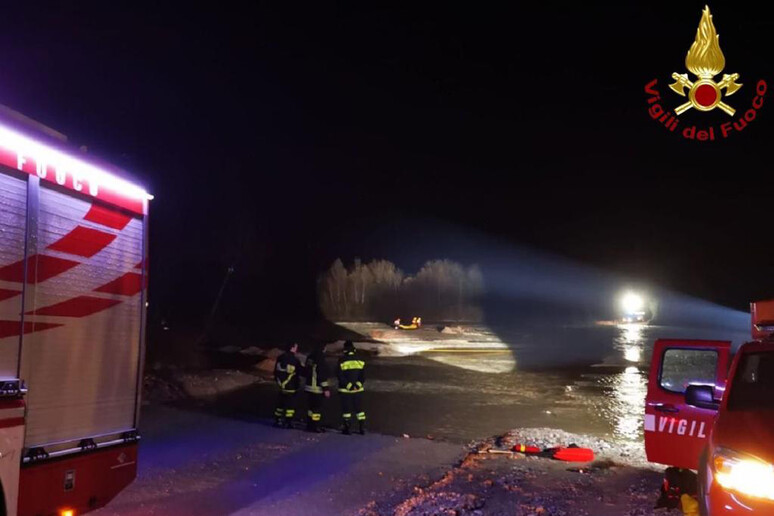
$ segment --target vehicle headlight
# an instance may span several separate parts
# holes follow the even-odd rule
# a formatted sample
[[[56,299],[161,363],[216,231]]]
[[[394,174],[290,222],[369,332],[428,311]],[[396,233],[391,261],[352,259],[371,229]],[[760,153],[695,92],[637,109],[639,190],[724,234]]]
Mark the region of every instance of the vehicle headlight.
[[[726,489],[735,491],[741,494],[753,497],[774,500],[774,465],[750,456],[741,454],[727,449],[718,449],[714,456],[713,463],[715,474],[715,479],[719,485]]]

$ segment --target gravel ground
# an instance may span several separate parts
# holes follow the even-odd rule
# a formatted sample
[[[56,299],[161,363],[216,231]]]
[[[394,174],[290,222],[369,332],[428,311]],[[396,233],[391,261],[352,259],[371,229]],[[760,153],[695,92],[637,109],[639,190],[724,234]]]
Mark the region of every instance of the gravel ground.
[[[642,450],[621,448],[594,437],[577,435],[554,429],[536,428],[515,430],[482,442],[473,443],[468,454],[439,480],[416,486],[409,492],[397,493],[379,503],[373,502],[361,510],[361,516],[502,515],[520,516],[534,515],[549,516],[631,516],[668,515],[668,511],[654,509],[662,479],[661,469],[646,462]],[[595,462],[586,464],[570,463],[507,452],[516,443],[537,445],[542,448],[573,443],[594,449],[597,456]],[[676,516],[681,512],[671,511]]]

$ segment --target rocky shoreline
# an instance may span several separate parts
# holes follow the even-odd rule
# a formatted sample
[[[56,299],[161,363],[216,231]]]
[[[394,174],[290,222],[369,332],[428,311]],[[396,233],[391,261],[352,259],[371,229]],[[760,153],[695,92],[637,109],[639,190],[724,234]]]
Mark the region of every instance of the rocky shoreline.
[[[438,480],[415,486],[408,492],[397,493],[381,502],[374,501],[360,511],[359,516],[420,516],[443,515],[468,516],[490,515],[543,516],[641,516],[670,514],[668,511],[654,509],[662,479],[660,468],[647,462],[643,451],[611,443],[599,438],[568,433],[561,430],[546,428],[515,429],[505,434],[472,444],[467,454]],[[596,460],[590,463],[569,463],[510,452],[513,445],[526,443],[543,448],[573,444],[595,450]]]

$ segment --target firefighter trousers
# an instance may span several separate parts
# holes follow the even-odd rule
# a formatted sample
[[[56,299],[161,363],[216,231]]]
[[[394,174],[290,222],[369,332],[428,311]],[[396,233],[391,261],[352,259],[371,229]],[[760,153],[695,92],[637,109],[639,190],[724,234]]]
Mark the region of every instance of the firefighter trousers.
[[[323,403],[325,398],[323,393],[317,393],[307,392],[308,407],[307,420],[310,426],[317,427],[321,425]]]
[[[293,419],[295,415],[296,393],[289,391],[280,391],[278,397],[274,412],[275,420],[279,422],[284,421],[288,423]]]
[[[354,393],[340,392],[342,408],[342,418],[346,426],[349,426],[354,416],[361,425],[365,423],[366,416],[362,406],[362,401],[363,391]]]

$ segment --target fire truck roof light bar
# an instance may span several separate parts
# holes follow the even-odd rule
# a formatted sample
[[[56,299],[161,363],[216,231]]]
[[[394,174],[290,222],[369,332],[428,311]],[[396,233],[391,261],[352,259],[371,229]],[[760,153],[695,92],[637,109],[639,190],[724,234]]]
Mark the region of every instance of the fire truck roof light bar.
[[[82,160],[42,143],[0,123],[0,141],[4,141],[21,153],[37,156],[53,166],[75,171],[83,175],[86,180],[91,178],[113,190],[130,197],[142,200],[152,200],[153,196],[148,193],[141,187],[102,169],[95,165]]]

